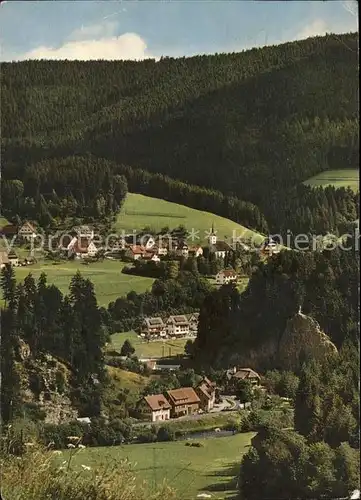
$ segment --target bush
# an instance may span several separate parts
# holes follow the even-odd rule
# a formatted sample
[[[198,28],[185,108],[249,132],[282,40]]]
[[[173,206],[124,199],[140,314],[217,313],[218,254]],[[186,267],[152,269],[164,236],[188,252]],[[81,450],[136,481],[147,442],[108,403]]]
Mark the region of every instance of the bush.
[[[57,391],[61,394],[63,393],[65,389],[66,383],[65,377],[62,371],[58,370],[57,370],[55,374],[55,379],[56,387]]]
[[[159,428],[157,434],[157,441],[163,442],[164,441],[174,441],[175,439],[175,432],[171,429],[169,427],[163,426]]]
[[[153,427],[150,429],[141,430],[137,435],[137,441],[140,443],[149,443],[156,442],[157,440],[157,436],[156,431]]]

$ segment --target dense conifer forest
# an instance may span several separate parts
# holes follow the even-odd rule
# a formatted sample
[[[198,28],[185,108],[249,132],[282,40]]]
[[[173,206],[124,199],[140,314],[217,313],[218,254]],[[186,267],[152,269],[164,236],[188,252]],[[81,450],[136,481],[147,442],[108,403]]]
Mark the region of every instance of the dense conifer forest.
[[[238,53],[175,59],[147,60],[142,62],[118,61],[73,62],[67,61],[29,61],[2,64],[2,179],[16,181],[16,188],[21,194],[17,207],[11,207],[21,216],[34,215],[46,220],[68,210],[83,216],[110,215],[122,201],[126,189],[124,178],[111,179],[113,173],[123,175],[132,183],[131,190],[176,201],[185,192],[184,203],[212,210],[261,231],[343,231],[349,222],[356,218],[358,206],[356,196],[349,190],[323,192],[301,185],[310,176],[331,168],[356,168],[358,164],[358,58],[356,33],[320,37]],[[3,206],[9,206],[15,183],[3,182]],[[191,189],[178,181],[203,188],[200,199],[196,187]],[[93,179],[93,187],[83,183],[84,179]],[[92,191],[96,185],[101,187],[94,198]],[[49,171],[55,186],[49,186]],[[145,172],[156,174],[145,180]],[[85,214],[79,209],[85,205]]]

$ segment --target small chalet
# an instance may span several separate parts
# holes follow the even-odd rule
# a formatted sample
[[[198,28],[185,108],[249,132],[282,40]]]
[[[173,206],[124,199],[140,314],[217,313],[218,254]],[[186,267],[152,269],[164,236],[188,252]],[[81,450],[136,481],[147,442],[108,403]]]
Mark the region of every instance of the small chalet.
[[[14,250],[11,250],[8,255],[9,263],[14,267],[18,267],[19,265],[19,259],[17,255]]]
[[[0,269],[1,269],[5,268],[7,264],[11,264],[10,263],[7,252],[5,251],[0,251]]]
[[[20,228],[18,231],[18,236],[24,239],[25,240],[30,241],[36,237],[37,235],[35,228],[30,222],[26,221]]]
[[[189,327],[190,333],[195,334],[197,333],[198,327],[199,317],[199,313],[192,313],[194,314],[190,314],[188,318],[189,323]]]
[[[166,322],[167,332],[170,337],[176,336],[180,337],[189,335],[190,330],[190,326],[188,318],[184,315],[178,315],[174,316],[170,316]]]
[[[136,242],[137,246],[140,246],[145,248],[145,250],[149,250],[153,248],[154,247],[156,243],[154,238],[150,235],[139,235],[138,237],[137,235]]]
[[[74,237],[69,244],[67,248],[68,252],[68,257],[74,256],[77,258],[82,258],[93,257],[97,254],[98,250],[94,243],[88,238],[84,237]]]
[[[255,385],[259,385],[261,380],[261,378],[259,374],[250,368],[240,368],[234,367],[226,371],[226,376],[228,380],[237,379],[250,381],[251,383]]]
[[[148,337],[155,337],[159,336],[162,337],[166,336],[167,331],[166,330],[166,326],[163,321],[161,317],[148,317],[144,319],[144,320],[141,327],[141,333],[147,336]]]
[[[201,246],[191,246],[193,247],[189,247],[189,251],[188,253],[190,257],[194,257],[196,258],[203,255],[203,250]]]
[[[223,285],[228,284],[232,282],[236,283],[238,278],[238,277],[237,273],[233,270],[223,270],[219,272],[218,272],[216,276],[216,284],[221,285]]]
[[[202,410],[209,412],[214,406],[215,402],[216,384],[212,382],[205,376],[200,383],[196,386],[195,390],[200,400],[200,406]]]
[[[163,394],[156,395],[150,395],[144,397],[144,402],[141,406],[144,413],[149,415],[151,422],[164,421],[170,419],[171,406]]]
[[[200,399],[194,389],[190,387],[185,388],[181,388],[167,391],[167,398],[171,406],[171,417],[174,418],[186,415],[197,414],[199,409],[200,403]]]

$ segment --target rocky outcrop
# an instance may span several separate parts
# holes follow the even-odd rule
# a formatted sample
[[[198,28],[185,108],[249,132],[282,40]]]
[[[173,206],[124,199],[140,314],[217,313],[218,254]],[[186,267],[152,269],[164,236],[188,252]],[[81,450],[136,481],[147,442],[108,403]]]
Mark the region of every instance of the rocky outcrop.
[[[316,359],[321,360],[331,354],[337,353],[337,349],[328,336],[322,331],[318,322],[311,317],[306,315],[300,311],[287,322],[286,328],[281,338],[278,349],[278,363],[281,368],[286,370],[299,371],[303,363],[309,359]]]
[[[78,417],[78,413],[72,406],[70,398],[70,379],[71,373],[66,365],[60,361],[47,354],[35,359],[32,356],[29,347],[25,342],[21,341],[19,345],[19,360],[16,364],[18,374],[20,379],[21,397],[24,405],[42,415],[45,423],[57,424],[72,421]]]

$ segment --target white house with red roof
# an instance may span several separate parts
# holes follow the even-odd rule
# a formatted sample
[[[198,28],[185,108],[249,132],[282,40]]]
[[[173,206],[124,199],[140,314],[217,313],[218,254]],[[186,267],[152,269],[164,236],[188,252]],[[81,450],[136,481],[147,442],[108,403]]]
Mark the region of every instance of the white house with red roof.
[[[219,272],[218,272],[216,276],[216,284],[221,285],[223,285],[231,283],[236,283],[238,278],[238,274],[233,270],[223,270]]]

